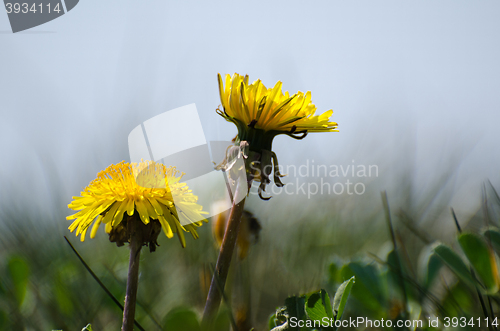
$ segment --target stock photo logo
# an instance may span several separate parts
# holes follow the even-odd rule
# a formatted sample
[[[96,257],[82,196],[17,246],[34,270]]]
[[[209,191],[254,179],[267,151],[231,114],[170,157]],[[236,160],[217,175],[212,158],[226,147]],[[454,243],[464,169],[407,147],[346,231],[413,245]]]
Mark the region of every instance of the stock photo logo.
[[[23,0],[19,1],[11,0],[4,0],[5,9],[9,19],[12,31],[14,33],[29,29],[43,24],[53,20],[63,15],[73,9],[78,4],[79,0]]]
[[[215,170],[214,164],[225,158],[227,147],[235,144],[230,141],[213,141],[207,142],[195,104],[191,104],[165,112],[147,120],[133,129],[128,136],[129,155],[131,163],[139,163],[143,161],[152,161],[161,163],[167,167],[173,166],[183,174],[181,181],[198,197],[198,203],[210,213],[204,217],[208,218],[230,209],[232,204],[231,200],[237,188],[246,186],[236,184],[240,181],[246,182],[246,172],[243,158],[237,158],[233,160],[231,179],[227,178],[224,172]],[[201,220],[185,217],[181,211],[176,208],[182,225]],[[140,173],[136,178],[137,185],[144,186],[140,181]],[[237,194],[243,199],[246,194]],[[176,205],[176,197],[173,195],[174,205]],[[218,207],[213,209],[214,204]]]

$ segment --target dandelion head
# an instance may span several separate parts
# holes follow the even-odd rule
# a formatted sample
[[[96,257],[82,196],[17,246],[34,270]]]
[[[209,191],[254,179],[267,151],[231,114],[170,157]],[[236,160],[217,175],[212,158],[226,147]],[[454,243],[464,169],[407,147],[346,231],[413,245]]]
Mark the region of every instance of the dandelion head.
[[[283,186],[279,178],[283,176],[278,171],[278,161],[276,155],[272,150],[272,142],[275,136],[284,134],[296,139],[304,139],[309,132],[338,132],[337,128],[338,124],[329,120],[334,111],[330,110],[316,116],[316,107],[311,101],[311,92],[298,92],[292,95],[288,92],[282,93],[282,82],[278,81],[273,88],[266,88],[263,83],[259,80],[249,84],[249,77],[235,73],[232,77],[227,74],[224,79],[218,73],[219,90],[222,108],[217,108],[217,113],[227,120],[235,124],[239,132],[235,140],[236,145],[240,146],[241,151],[249,161],[247,167],[249,179],[262,183],[259,187],[259,194],[263,199],[262,192],[270,181],[269,177],[273,174],[276,186]],[[258,157],[251,157],[253,153],[258,153]],[[248,154],[244,149],[248,148]]]
[[[111,165],[99,173],[96,178],[81,192],[81,196],[75,197],[68,207],[78,212],[66,218],[75,221],[68,227],[71,232],[76,230],[76,234],[81,236],[82,242],[91,226],[90,238],[94,238],[102,222],[111,242],[115,242],[119,246],[130,241],[131,231],[130,222],[139,222],[141,226],[137,227],[144,245],[148,245],[153,252],[157,245],[157,238],[162,229],[169,239],[176,233],[183,247],[187,244],[183,232],[190,232],[194,239],[199,238],[196,229],[206,220],[202,215],[207,214],[197,202],[197,196],[193,195],[185,183],[180,182],[182,175],[179,171],[172,167],[167,168],[163,164],[150,161],[135,163],[127,163],[123,161],[115,165]]]

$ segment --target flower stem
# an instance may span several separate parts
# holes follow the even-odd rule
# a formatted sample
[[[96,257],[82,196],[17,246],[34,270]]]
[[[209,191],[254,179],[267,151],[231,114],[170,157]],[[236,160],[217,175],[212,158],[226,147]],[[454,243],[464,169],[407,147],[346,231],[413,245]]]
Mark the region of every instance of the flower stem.
[[[219,308],[227,277],[234,250],[244,208],[246,197],[245,190],[241,190],[237,186],[226,230],[222,243],[209,291],[204,310],[202,325],[205,330],[211,327]],[[241,194],[245,195],[242,200]]]
[[[140,252],[142,245],[142,240],[140,232],[138,228],[138,220],[129,217],[128,224],[131,233],[130,242],[130,252],[128,276],[124,309],[122,327],[122,331],[133,331],[136,303],[138,284],[138,280],[140,256]]]

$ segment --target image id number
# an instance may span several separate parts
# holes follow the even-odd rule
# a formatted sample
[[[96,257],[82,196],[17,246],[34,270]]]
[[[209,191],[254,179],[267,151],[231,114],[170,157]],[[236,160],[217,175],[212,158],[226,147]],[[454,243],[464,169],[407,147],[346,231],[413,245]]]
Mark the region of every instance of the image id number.
[[[51,8],[51,4],[45,4],[40,3],[40,4],[33,3],[30,8],[29,3],[6,3],[5,6],[8,14],[13,13],[25,13],[23,14],[30,13],[48,13],[55,12],[60,13],[61,10],[58,3]]]

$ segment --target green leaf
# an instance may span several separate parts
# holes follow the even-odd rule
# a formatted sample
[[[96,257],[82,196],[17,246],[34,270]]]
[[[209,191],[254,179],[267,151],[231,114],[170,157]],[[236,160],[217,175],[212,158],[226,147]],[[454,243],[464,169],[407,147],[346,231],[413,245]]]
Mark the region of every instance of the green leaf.
[[[352,262],[343,266],[341,270],[341,274],[342,278],[347,280],[355,276],[356,278],[356,285],[352,290],[352,296],[356,298],[359,303],[372,312],[385,315],[386,298],[383,292],[382,280],[383,278],[378,270],[372,265],[362,265],[357,262]]]
[[[464,314],[464,312],[473,312],[477,311],[477,306],[475,301],[471,299],[471,289],[466,283],[462,282],[457,282],[446,292],[441,302],[445,311],[451,316],[459,316]]]
[[[229,331],[230,327],[230,322],[229,315],[227,310],[221,310],[218,315],[214,323],[213,331]]]
[[[271,314],[269,318],[268,323],[269,330],[273,329],[273,328],[278,325],[276,325],[276,314]]]
[[[285,302],[286,310],[288,314],[288,318],[296,317],[298,322],[298,320],[306,320],[307,318],[305,307],[306,296],[304,294],[303,296],[296,297],[298,296],[293,296],[286,299]],[[301,329],[297,326],[298,327],[290,327],[291,330],[297,330]]]
[[[189,309],[181,307],[172,309],[166,316],[164,324],[164,330],[175,331],[200,331],[200,325],[196,313]]]
[[[500,233],[499,229],[495,228],[490,228],[484,232],[484,236],[492,243],[494,249],[500,254]]]
[[[334,311],[335,316],[335,320],[340,320],[342,316],[344,309],[352,287],[355,282],[355,277],[353,276],[348,280],[342,283],[339,287],[334,297],[333,309]]]
[[[427,264],[427,271],[425,279],[425,287],[428,288],[432,285],[433,282],[436,278],[439,273],[440,270],[443,265],[443,263],[441,259],[438,255],[432,253],[429,257]]]
[[[478,235],[471,233],[463,233],[458,238],[459,243],[463,251],[483,282],[486,288],[489,293],[496,293],[498,290],[497,276],[496,272],[497,268],[494,254],[490,249],[485,241]]]
[[[22,304],[26,294],[29,277],[30,272],[28,263],[22,257],[14,256],[9,259],[8,264],[8,268],[9,274],[11,278],[14,289],[14,294],[16,298],[19,305]]]
[[[312,320],[321,320],[325,317],[329,318],[333,318],[333,313],[329,297],[327,292],[323,288],[321,291],[315,292],[311,294],[307,297],[306,302],[305,309],[308,317]]]
[[[443,244],[438,244],[434,249],[434,251],[441,259],[458,277],[469,285],[474,286],[476,285],[475,281],[472,276],[468,268],[463,261],[460,256],[449,247]]]

